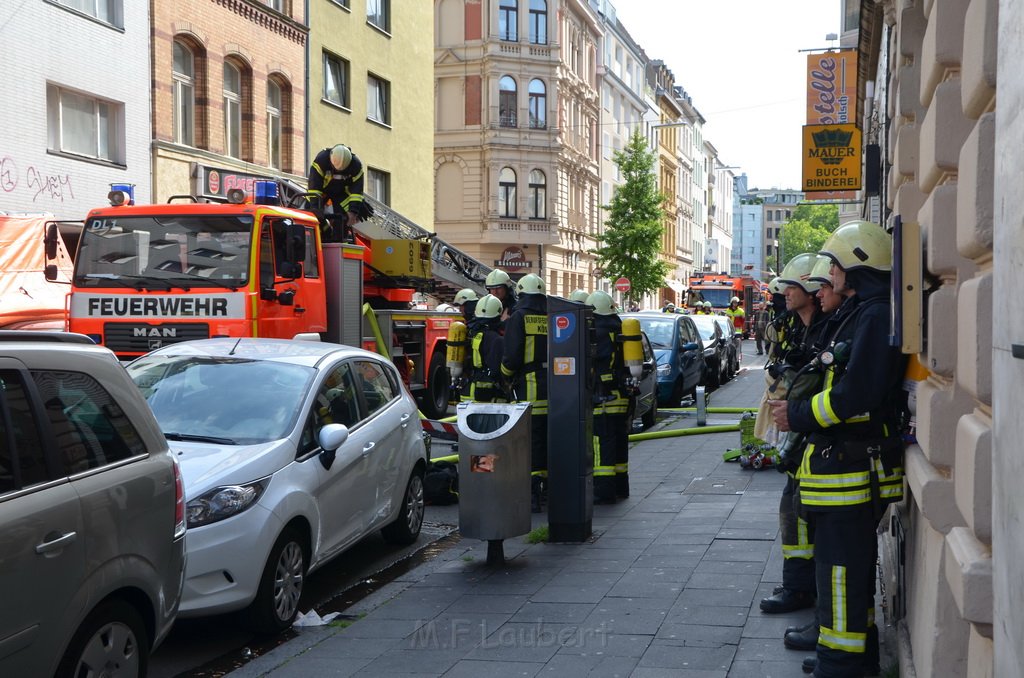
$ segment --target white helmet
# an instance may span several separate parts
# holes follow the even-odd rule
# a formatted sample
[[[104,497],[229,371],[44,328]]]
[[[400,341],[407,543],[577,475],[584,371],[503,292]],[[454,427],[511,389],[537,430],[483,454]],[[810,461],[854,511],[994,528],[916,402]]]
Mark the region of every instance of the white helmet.
[[[594,307],[594,314],[603,316],[614,315],[616,311],[614,302],[611,296],[606,292],[598,289],[587,297],[586,304]]]
[[[703,307],[706,309],[711,309],[712,307],[712,303],[709,301],[704,301],[703,303]]]
[[[470,288],[464,288],[457,293],[453,301],[456,306],[461,305],[468,301],[473,301],[478,300],[477,292]]]
[[[730,304],[735,303],[740,303],[740,299],[738,297],[734,296],[730,299]]]
[[[501,301],[493,295],[487,294],[478,301],[475,311],[476,318],[497,318],[502,312],[503,306]]]
[[[501,269],[495,268],[488,274],[485,280],[485,287],[489,289],[502,286],[512,287],[512,283],[508,274]]]
[[[350,148],[344,145],[339,144],[334,146],[331,150],[330,157],[330,162],[336,171],[344,171],[351,163],[353,155]]]
[[[517,290],[520,294],[545,294],[545,286],[542,278],[535,274],[527,274],[518,281]]]
[[[575,289],[570,295],[569,300],[582,303],[588,303],[587,300],[590,295],[586,291],[582,289]]]

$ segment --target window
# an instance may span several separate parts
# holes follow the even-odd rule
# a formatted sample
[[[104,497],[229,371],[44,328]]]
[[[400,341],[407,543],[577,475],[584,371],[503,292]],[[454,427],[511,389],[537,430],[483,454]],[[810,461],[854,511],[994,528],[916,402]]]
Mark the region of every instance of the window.
[[[516,173],[510,168],[506,167],[501,170],[499,177],[499,217],[517,217],[516,202]]]
[[[766,248],[766,255],[770,257],[771,256],[773,256],[773,246],[771,245],[767,245]]]
[[[179,144],[194,145],[195,77],[195,60],[192,51],[181,42],[175,41],[173,45],[172,90],[172,121],[174,133],[174,141]]]
[[[546,0],[530,0],[529,19],[529,41],[533,44],[547,44],[547,4]]]
[[[768,228],[767,230],[766,228],[766,236],[769,240],[773,238],[773,230],[772,228]]]
[[[517,85],[514,79],[509,76],[502,76],[499,82],[499,110],[500,126],[513,128],[517,127]]]
[[[223,70],[223,91],[225,154],[235,158],[241,158],[242,122],[242,78],[240,70],[230,62],[225,62]]]
[[[354,378],[350,363],[344,363],[332,371],[326,378],[317,395],[313,412],[315,426],[317,430],[323,426],[332,423],[341,424],[351,428],[360,422],[359,404],[356,392]],[[315,435],[310,435],[311,441],[315,441]]]
[[[544,82],[538,79],[533,79],[529,85],[529,124],[532,129],[542,129],[546,127],[546,90]]]
[[[767,209],[766,214],[766,222],[770,222],[773,221],[772,216],[772,211]]]
[[[0,440],[0,494],[45,482],[49,479],[39,424],[33,412],[22,374],[13,370],[1,370],[0,375]]]
[[[122,12],[123,0],[57,0],[58,3],[109,24],[119,27],[123,27],[123,19]]]
[[[282,166],[281,158],[282,152],[281,126],[282,122],[282,94],[281,89],[274,81],[267,81],[267,118],[268,140],[268,162],[270,167],[280,170]]]
[[[348,109],[350,104],[349,87],[349,62],[336,56],[325,52],[323,56],[324,62],[324,88],[323,99]]]
[[[386,32],[390,32],[390,0],[367,0],[367,22]]]
[[[530,217],[536,219],[546,219],[546,175],[540,170],[535,169],[530,172],[529,179],[529,204],[528,208]]]
[[[124,141],[123,104],[97,98],[87,94],[70,91],[54,85],[47,85],[48,145],[50,150],[104,160],[124,164]]]
[[[789,220],[791,218],[792,212],[791,210],[785,210],[785,216],[786,220]]]
[[[372,168],[367,168],[366,173],[366,194],[382,203],[390,205],[390,174],[386,172]]]
[[[507,41],[518,41],[518,0],[500,0],[499,9],[499,39]]]
[[[367,117],[372,120],[386,125],[390,123],[390,85],[387,81],[369,74],[368,79],[367,108]]]
[[[355,363],[363,397],[366,402],[366,409],[369,416],[382,409],[396,397],[397,393],[394,385],[388,375],[387,368],[379,362],[367,360],[362,360]]]
[[[265,3],[271,8],[279,12],[284,12],[284,0],[265,0]]]
[[[780,210],[775,210],[775,221],[780,222],[782,221],[782,211]]]

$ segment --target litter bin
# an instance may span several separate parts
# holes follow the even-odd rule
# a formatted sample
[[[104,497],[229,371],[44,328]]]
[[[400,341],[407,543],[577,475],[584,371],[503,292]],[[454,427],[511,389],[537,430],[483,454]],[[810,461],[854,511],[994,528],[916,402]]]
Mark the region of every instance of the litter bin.
[[[462,536],[488,541],[488,564],[499,564],[504,561],[502,541],[507,538],[528,533],[531,529],[530,485],[531,403],[502,404],[490,403],[460,403],[457,407],[459,438],[459,525]]]

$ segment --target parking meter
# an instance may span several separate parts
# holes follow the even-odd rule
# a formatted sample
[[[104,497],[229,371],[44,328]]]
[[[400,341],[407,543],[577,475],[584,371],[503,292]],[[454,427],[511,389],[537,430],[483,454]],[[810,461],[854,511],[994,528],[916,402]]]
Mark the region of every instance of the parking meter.
[[[548,512],[549,540],[553,542],[582,542],[592,534],[593,493],[593,401],[594,380],[592,366],[596,348],[596,339],[591,306],[553,296],[548,298]]]

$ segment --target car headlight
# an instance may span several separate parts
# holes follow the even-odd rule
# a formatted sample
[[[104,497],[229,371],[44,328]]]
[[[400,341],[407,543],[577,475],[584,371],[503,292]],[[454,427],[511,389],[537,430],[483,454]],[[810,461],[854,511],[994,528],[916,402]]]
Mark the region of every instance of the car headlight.
[[[244,511],[256,503],[265,490],[269,482],[269,477],[251,483],[221,486],[213,489],[194,499],[187,502],[186,507],[187,527],[192,528],[207,525],[228,518]]]
[[[670,374],[671,370],[671,365],[667,363],[657,365],[657,376],[666,376]]]

